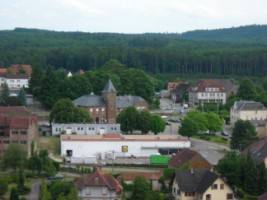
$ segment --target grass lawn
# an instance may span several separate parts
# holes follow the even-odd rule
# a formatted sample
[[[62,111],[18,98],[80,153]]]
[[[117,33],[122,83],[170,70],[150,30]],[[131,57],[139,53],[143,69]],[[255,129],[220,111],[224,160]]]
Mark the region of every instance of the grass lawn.
[[[59,156],[60,154],[60,138],[58,137],[53,137],[39,136],[38,142],[37,143],[38,149],[46,149],[50,152],[54,154]]]
[[[216,135],[210,134],[200,134],[192,136],[193,138],[200,139],[212,142],[219,144],[226,145],[224,146],[229,146],[229,140],[226,138],[221,137]]]

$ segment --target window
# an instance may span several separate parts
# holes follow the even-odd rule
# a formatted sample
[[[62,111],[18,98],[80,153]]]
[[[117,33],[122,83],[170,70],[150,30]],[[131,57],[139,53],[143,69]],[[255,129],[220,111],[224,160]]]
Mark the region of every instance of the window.
[[[227,200],[229,200],[233,199],[233,194],[229,193],[231,194],[227,194]]]
[[[9,144],[9,140],[4,140],[3,143],[5,144]]]
[[[185,196],[194,196],[196,194],[193,192],[185,192]]]
[[[91,192],[90,188],[86,188],[85,193],[86,191],[86,195],[90,195],[91,193]]]
[[[206,200],[211,200],[211,195],[209,194],[206,195]]]
[[[220,184],[220,189],[223,190],[224,188],[224,184]]]
[[[58,128],[56,128],[55,131],[58,132]]]
[[[20,131],[20,134],[23,135],[27,135],[27,131]]]
[[[27,144],[27,141],[20,141],[20,144]]]
[[[102,194],[105,195],[107,194],[107,188],[104,187],[102,190]]]
[[[211,189],[215,189],[214,190],[218,189],[218,188],[217,184],[213,184],[211,187]]]
[[[176,192],[176,188],[174,186],[173,191],[174,195]]]
[[[12,131],[12,134],[18,134],[18,131]]]

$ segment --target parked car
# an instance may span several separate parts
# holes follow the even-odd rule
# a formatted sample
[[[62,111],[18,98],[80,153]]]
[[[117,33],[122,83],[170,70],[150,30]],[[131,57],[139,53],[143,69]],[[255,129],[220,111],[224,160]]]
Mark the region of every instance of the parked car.
[[[168,125],[168,126],[172,124],[168,121],[166,121],[166,125]]]
[[[49,180],[57,180],[65,178],[62,176],[64,175],[62,175],[58,173],[53,176],[48,177]]]
[[[221,131],[221,135],[223,136],[227,136],[228,138],[229,134],[225,131]]]

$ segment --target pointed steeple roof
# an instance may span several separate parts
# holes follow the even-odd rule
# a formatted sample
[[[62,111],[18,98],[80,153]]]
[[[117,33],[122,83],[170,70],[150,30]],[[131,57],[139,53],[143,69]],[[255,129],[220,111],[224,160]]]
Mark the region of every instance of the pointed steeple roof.
[[[101,92],[117,92],[114,86],[113,85],[112,80],[111,82],[110,78],[105,86],[103,91]]]

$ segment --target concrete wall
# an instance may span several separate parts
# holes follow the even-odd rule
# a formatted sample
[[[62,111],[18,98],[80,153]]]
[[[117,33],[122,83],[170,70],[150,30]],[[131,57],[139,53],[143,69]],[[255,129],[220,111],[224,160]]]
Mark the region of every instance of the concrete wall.
[[[114,150],[114,157],[128,157],[132,156],[141,157],[147,157],[157,154],[159,149],[162,148],[178,149],[189,148],[190,146],[190,141],[166,140],[160,141],[162,140],[102,140],[89,140],[91,139],[83,140],[79,139],[75,140],[61,140],[61,155],[66,157],[66,150],[72,150],[72,157],[88,157],[95,156],[99,158],[104,158],[110,155]],[[129,151],[123,152],[123,147],[127,147]]]

